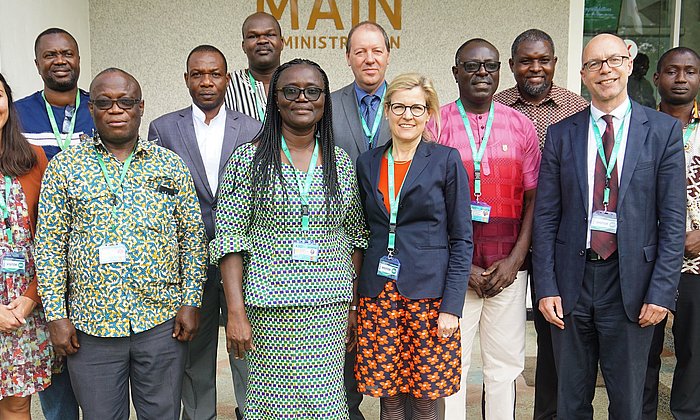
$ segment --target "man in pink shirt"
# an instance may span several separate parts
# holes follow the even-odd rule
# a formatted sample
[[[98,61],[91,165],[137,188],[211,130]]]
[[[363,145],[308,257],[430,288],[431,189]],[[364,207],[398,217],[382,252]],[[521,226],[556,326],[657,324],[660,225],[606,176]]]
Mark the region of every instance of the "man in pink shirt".
[[[500,65],[498,50],[484,39],[470,39],[458,49],[452,70],[459,89],[459,100],[442,107],[438,142],[458,149],[471,181],[471,205],[474,233],[474,257],[461,323],[463,355],[462,383],[460,392],[445,399],[445,419],[460,420],[465,418],[467,379],[473,340],[478,328],[482,350],[485,398],[485,420],[514,418],[515,380],[524,369],[527,273],[524,264],[530,245],[535,193],[541,156],[535,127],[527,117],[509,107],[492,101],[498,86]]]

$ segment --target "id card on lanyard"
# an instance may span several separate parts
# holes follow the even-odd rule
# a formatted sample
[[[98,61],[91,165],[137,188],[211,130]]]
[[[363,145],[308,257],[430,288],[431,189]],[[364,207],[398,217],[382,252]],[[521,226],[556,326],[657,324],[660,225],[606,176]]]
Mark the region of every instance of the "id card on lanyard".
[[[10,200],[10,194],[12,183],[11,177],[4,175],[4,194],[0,194],[0,208],[2,212],[5,233],[10,250],[2,253],[0,264],[0,271],[4,273],[13,274],[25,274],[25,269],[26,261],[24,252],[14,251],[13,248],[15,244],[12,231],[9,212]]]
[[[76,96],[75,105],[75,109],[72,115],[68,132],[63,137],[60,130],[58,128],[53,111],[52,107],[46,99],[44,92],[42,90],[42,97],[45,103],[46,109],[51,126],[58,145],[62,151],[67,149],[70,145],[74,131],[75,125],[80,104],[80,90],[78,90]]]

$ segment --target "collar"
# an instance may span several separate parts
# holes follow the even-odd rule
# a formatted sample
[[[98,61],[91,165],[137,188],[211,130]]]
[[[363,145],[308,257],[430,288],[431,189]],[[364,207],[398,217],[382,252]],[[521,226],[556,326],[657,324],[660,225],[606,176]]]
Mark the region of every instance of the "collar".
[[[517,85],[513,88],[514,94],[511,99],[513,105],[519,102],[525,105],[530,106],[537,107],[547,103],[551,101],[556,105],[560,105],[558,102],[554,93],[557,91],[558,87],[552,83],[549,91],[545,97],[540,101],[536,103],[527,100],[522,96],[520,91]]]
[[[691,121],[700,121],[700,115],[698,107],[698,103],[695,99],[694,103],[693,110],[691,114]]]
[[[134,155],[137,156],[141,154],[150,154],[155,146],[155,143],[144,139],[139,135],[134,151]],[[90,143],[96,147],[96,149],[104,154],[110,155],[111,154],[104,145],[98,133],[95,136],[85,140]]]
[[[206,125],[205,120],[206,117],[204,113],[198,106],[193,103],[192,106],[192,114],[195,119]],[[225,118],[226,111],[223,103],[222,103],[218,112],[216,116],[210,121],[210,125],[216,120],[220,118]]]
[[[618,120],[623,120],[630,104],[630,100],[628,97],[624,102],[614,109],[609,115]],[[590,108],[591,115],[596,123],[605,115],[608,115],[597,108],[591,103]]]
[[[369,93],[360,88],[356,82],[353,82],[355,92],[357,101],[359,106],[361,104],[362,100],[365,96],[372,95],[381,98],[386,90],[386,81],[384,81],[377,90],[374,94]]]

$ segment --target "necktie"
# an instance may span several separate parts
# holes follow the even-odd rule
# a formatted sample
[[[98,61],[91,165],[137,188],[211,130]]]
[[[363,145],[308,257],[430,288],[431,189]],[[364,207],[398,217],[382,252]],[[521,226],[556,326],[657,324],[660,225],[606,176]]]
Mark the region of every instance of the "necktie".
[[[374,95],[366,95],[362,98],[362,102],[364,106],[362,113],[363,118],[368,128],[371,130],[373,126],[374,120],[375,115],[376,117],[376,112],[373,112],[372,105],[376,96]],[[370,138],[365,138],[366,145],[368,146],[368,150],[373,146],[369,142]]]
[[[615,234],[595,230],[591,230],[591,249],[605,260],[617,250],[617,239]],[[595,168],[594,183],[593,206],[593,211],[604,209],[603,202],[606,177],[606,170],[599,155],[597,153]],[[615,142],[612,115],[605,115],[601,118],[606,122],[606,128],[602,138],[607,163],[610,162],[611,152]],[[618,177],[616,166],[611,172],[609,184],[610,188],[609,199],[607,210],[615,213],[618,193]]]

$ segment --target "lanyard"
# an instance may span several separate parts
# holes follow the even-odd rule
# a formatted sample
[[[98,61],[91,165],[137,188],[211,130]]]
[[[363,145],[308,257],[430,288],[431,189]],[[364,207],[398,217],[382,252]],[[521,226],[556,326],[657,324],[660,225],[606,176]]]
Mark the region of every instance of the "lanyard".
[[[358,107],[358,112],[363,130],[365,135],[368,140],[370,150],[372,148],[373,142],[381,122],[381,118],[383,114],[383,107],[386,88],[382,94],[380,102],[371,130],[368,125],[363,116],[359,104]],[[371,108],[370,104],[366,105]]]
[[[461,99],[457,99],[456,103],[465,127],[471,146],[475,172],[474,179],[474,192],[477,203],[481,194],[481,162],[489,139],[494,117],[494,106],[493,101],[491,104],[484,134],[481,144],[478,150],[477,149],[475,139],[470,124],[469,119],[462,104]]]
[[[393,252],[395,248],[396,227],[400,196],[404,181],[405,181],[405,177],[400,186],[398,192],[395,191],[394,165],[395,163],[392,152],[392,147],[389,147],[387,155],[388,165],[388,187],[390,214],[390,219],[387,250],[389,257],[393,256]],[[410,168],[410,164],[406,174],[407,175]]]
[[[116,230],[116,197],[122,185],[133,158],[134,152],[133,150],[124,163],[121,172],[118,185],[114,185],[114,180],[108,173],[101,153],[98,152],[98,162],[102,171],[103,175],[110,190],[114,196],[111,204],[112,222],[112,231]]]
[[[591,114],[591,120],[599,156],[600,156],[603,165],[606,170],[606,174],[604,194],[603,203],[604,209],[606,212],[609,201],[611,175],[616,165],[617,157],[623,134],[626,115],[631,111],[631,102],[623,117],[615,139],[614,145],[611,153],[609,165],[607,161],[600,131],[596,122]]]
[[[687,145],[690,139],[692,133],[695,129],[698,123],[699,122],[695,121],[692,123],[688,124],[684,131],[683,142],[684,147],[687,147]]]
[[[70,127],[64,138],[58,128],[52,108],[46,99],[43,90],[42,93],[42,97],[44,100],[49,120],[58,145],[61,150],[65,150],[69,147],[73,134],[76,120],[80,103],[80,90],[77,91],[75,103],[75,109],[71,118]]]
[[[258,96],[256,81],[253,77],[251,72],[248,69],[248,75],[250,84],[252,89],[255,102],[255,106],[261,122],[264,122],[265,118],[265,110],[261,105],[259,101]]]
[[[8,239],[8,245],[14,245],[13,237],[10,225],[9,212],[9,205],[10,189],[12,182],[9,176],[5,175],[4,178],[5,182],[5,186],[4,197],[0,194],[0,208],[3,212],[3,217],[5,228],[5,232]]]
[[[308,200],[313,178],[316,168],[318,157],[318,141],[315,141],[315,144],[312,156],[306,174],[305,180],[296,175],[300,198],[302,205],[301,209],[302,217],[302,230],[306,232],[309,230],[309,205]],[[292,166],[294,166],[286,141],[282,135],[281,140],[281,146],[284,153]]]

